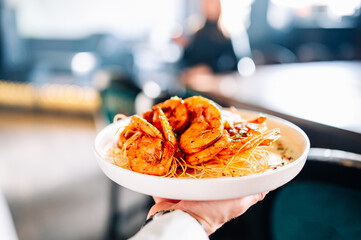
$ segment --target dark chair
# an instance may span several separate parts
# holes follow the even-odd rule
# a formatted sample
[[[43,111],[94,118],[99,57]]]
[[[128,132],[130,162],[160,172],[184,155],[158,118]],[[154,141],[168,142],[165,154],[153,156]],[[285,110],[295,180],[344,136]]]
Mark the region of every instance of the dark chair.
[[[356,154],[333,150],[317,149],[312,149],[308,158],[308,164],[302,173],[291,183],[280,189],[274,198],[270,212],[271,234],[271,238],[276,240],[289,239],[360,239],[361,233],[361,156]]]

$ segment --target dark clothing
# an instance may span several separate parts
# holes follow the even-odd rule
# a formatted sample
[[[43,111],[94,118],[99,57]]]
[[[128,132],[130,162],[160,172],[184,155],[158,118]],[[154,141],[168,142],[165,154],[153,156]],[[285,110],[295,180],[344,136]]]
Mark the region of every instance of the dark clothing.
[[[185,49],[183,58],[185,67],[189,67],[200,64],[204,64],[209,66],[212,69],[214,73],[227,72],[232,71],[237,69],[237,58],[234,52],[231,40],[225,36],[219,28],[217,22],[213,22],[207,21],[204,26],[204,27],[197,31],[191,40],[189,46]]]

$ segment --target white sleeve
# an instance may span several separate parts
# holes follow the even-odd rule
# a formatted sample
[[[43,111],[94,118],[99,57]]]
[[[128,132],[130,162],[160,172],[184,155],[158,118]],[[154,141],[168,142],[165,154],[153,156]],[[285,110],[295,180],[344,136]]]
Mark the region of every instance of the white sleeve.
[[[19,239],[18,238],[15,229],[10,212],[8,208],[7,203],[1,192],[0,193],[0,239],[15,240]]]
[[[179,210],[175,210],[174,212],[168,213],[158,217],[147,224],[134,236],[130,240],[166,240],[170,239],[175,240],[209,240],[209,239],[204,229],[198,221],[188,214],[184,212]]]

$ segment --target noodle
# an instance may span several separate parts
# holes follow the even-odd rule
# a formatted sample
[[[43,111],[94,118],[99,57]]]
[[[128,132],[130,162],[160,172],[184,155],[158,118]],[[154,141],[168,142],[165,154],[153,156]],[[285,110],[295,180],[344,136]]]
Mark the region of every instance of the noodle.
[[[217,157],[207,162],[200,165],[190,165],[182,158],[173,157],[173,161],[168,173],[163,177],[178,178],[194,178],[192,179],[209,178],[227,177],[245,176],[263,172],[268,169],[268,165],[269,151],[259,146],[260,142],[263,140],[262,136],[256,136],[248,141],[243,147],[253,142],[257,143],[253,147],[245,151],[243,151],[238,153],[228,160],[223,158],[221,159]],[[115,165],[130,170],[129,164],[125,155],[127,145],[133,140],[130,138],[121,149],[115,147],[111,148],[111,156]],[[277,129],[267,131],[264,136],[275,132]]]

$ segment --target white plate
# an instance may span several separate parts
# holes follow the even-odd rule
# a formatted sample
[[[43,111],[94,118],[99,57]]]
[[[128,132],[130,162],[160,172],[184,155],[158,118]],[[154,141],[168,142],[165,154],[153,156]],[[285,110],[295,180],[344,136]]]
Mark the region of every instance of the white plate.
[[[99,166],[110,179],[122,186],[130,189],[134,191],[149,195],[172,199],[193,200],[214,200],[235,198],[254,194],[272,190],[285,184],[295,177],[302,169],[306,160],[310,145],[309,140],[305,133],[297,126],[285,120],[267,115],[267,126],[270,128],[278,127],[281,131],[281,136],[280,140],[283,144],[292,149],[294,161],[284,166],[266,172],[243,177],[231,177],[204,179],[178,179],[154,176],[142,174],[121,168],[113,164],[110,159],[106,157],[106,152],[117,140],[121,129],[117,132],[118,129],[128,124],[129,119],[125,119],[109,125],[100,132],[95,139],[95,144],[94,148]],[[251,119],[259,115],[259,113],[243,110],[239,110],[245,119]]]

